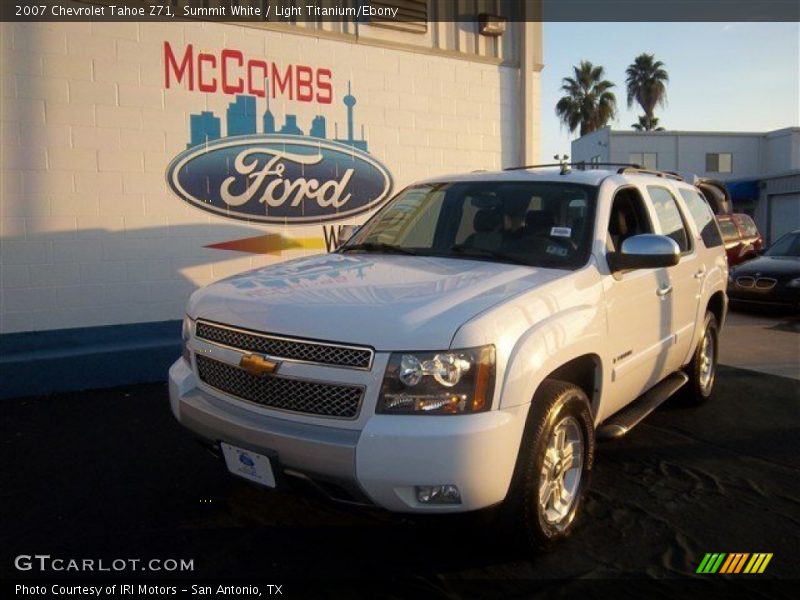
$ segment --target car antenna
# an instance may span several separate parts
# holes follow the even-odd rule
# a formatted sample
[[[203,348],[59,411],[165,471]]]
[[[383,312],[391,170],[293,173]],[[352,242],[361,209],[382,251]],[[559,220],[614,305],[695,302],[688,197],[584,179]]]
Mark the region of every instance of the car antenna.
[[[560,174],[563,175],[569,174],[571,171],[571,167],[569,161],[569,156],[565,154],[561,155],[561,157],[557,154],[553,157],[558,163],[560,167]]]

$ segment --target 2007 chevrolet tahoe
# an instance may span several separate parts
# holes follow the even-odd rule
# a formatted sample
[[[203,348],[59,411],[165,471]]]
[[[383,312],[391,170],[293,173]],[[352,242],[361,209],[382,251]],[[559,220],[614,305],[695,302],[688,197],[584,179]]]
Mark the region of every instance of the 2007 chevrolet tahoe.
[[[571,533],[593,461],[595,439],[621,436],[679,389],[689,401],[702,402],[713,393],[719,330],[725,318],[727,269],[724,247],[713,213],[700,190],[677,175],[629,167],[589,170],[562,168],[529,168],[436,178],[407,187],[384,206],[336,252],[286,262],[231,277],[196,291],[189,301],[184,327],[184,354],[170,369],[171,408],[177,420],[222,453],[230,472],[270,487],[300,480],[338,500],[405,512],[464,512],[499,504],[536,545],[545,546]]]

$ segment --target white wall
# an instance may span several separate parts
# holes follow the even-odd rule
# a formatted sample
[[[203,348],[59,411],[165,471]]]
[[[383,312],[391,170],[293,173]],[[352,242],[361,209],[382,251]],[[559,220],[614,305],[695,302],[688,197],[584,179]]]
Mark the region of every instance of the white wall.
[[[277,99],[270,104],[280,124],[286,113],[295,113],[306,132],[315,114],[325,114],[331,138],[335,121],[343,134],[345,110],[341,102],[349,79],[358,100],[355,118],[358,130],[363,123],[370,153],[391,170],[396,190],[417,179],[443,173],[516,165],[519,143],[517,92],[519,74],[516,69],[446,57],[222,24],[178,23],[44,23],[0,25],[1,50],[2,136],[0,221],[0,333],[175,319],[182,317],[186,298],[197,287],[238,271],[308,253],[303,250],[284,251],[277,255],[257,255],[203,247],[273,231],[288,237],[323,237],[320,225],[277,227],[251,224],[215,216],[191,206],[174,195],[164,182],[167,163],[187,146],[190,114],[209,109],[221,117],[234,96],[164,86],[164,40],[177,49],[192,43],[196,50],[218,54],[224,47],[280,63],[330,68],[335,100],[330,106]],[[259,122],[266,101],[258,99]],[[539,81],[534,80],[538,111]]]
[[[766,134],[764,144],[765,148],[764,169],[767,175],[783,173],[791,170],[800,169],[800,128],[788,128]]]

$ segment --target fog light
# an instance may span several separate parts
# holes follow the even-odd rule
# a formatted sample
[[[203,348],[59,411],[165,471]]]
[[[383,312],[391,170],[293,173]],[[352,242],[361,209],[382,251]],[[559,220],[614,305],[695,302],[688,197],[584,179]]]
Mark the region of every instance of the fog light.
[[[428,486],[415,486],[417,501],[424,504],[460,504],[461,500],[460,493],[456,485],[446,484],[448,485]]]

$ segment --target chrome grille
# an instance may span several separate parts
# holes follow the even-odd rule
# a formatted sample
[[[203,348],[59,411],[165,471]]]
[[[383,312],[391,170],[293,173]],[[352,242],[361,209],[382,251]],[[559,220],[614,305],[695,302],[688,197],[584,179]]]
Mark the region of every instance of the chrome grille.
[[[328,365],[364,369],[370,369],[373,353],[370,349],[284,338],[210,323],[198,320],[195,331],[195,337],[214,343],[240,350],[266,354],[272,357]]]
[[[760,290],[768,290],[773,288],[777,283],[777,279],[766,277],[760,277],[756,278],[752,276],[741,276],[736,279],[737,286],[744,288],[754,288]]]
[[[776,286],[777,280],[773,278],[769,278],[761,277],[756,280],[755,288],[763,290],[771,289]]]
[[[195,355],[199,378],[206,384],[230,395],[271,408],[299,413],[347,419],[353,419],[358,415],[363,394],[363,388],[359,386],[323,383],[275,376],[255,376],[238,367],[200,355]]]

